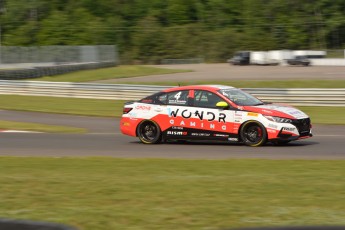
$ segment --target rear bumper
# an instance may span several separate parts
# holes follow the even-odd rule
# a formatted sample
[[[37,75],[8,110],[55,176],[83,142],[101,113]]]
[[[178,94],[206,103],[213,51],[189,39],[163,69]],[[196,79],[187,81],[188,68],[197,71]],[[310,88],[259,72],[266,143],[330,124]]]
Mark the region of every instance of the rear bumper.
[[[124,117],[120,120],[120,129],[123,134],[136,137],[137,136],[136,131],[137,126],[141,120],[132,118]]]

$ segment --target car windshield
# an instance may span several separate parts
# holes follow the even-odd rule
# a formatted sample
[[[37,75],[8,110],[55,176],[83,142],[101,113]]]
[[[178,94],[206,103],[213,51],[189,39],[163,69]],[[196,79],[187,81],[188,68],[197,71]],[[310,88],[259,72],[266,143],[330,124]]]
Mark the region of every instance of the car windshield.
[[[239,89],[234,88],[231,88],[227,89],[222,89],[218,91],[220,93],[235,103],[235,104],[243,106],[253,106],[260,105],[264,104],[264,103],[255,97]]]

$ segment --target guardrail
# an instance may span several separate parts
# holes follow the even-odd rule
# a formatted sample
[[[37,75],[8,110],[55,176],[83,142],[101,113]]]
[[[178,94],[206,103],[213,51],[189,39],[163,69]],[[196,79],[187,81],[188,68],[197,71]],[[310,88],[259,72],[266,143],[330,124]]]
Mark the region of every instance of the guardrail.
[[[90,98],[97,99],[128,100],[136,100],[167,88],[171,88],[172,86],[133,85],[117,84],[104,84],[82,83],[56,82],[32,81],[14,81],[0,80],[0,94],[15,95],[49,96],[58,97]],[[331,89],[305,88],[291,88],[285,89],[263,88],[244,88],[243,90],[254,95],[263,101],[288,103],[292,105],[305,106],[345,106],[345,88]]]

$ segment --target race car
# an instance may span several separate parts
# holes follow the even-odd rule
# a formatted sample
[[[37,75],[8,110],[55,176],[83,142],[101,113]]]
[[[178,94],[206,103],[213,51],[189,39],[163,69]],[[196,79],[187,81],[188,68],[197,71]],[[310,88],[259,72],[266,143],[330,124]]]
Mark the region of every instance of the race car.
[[[266,103],[240,89],[229,86],[219,85],[197,85],[193,86],[187,86],[175,87],[164,90],[139,100],[125,103],[123,110],[123,114],[120,123],[120,129],[123,134],[139,138],[142,143],[149,144],[153,144],[173,140],[201,140],[214,141],[241,142],[248,146],[261,146],[268,142],[278,145],[301,139],[312,137],[311,127],[312,128],[310,117],[303,112],[289,105]]]

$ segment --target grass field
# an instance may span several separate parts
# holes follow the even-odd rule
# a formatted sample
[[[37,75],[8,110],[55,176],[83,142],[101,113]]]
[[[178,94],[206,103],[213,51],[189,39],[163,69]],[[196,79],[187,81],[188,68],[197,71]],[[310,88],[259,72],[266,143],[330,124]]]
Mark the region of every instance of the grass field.
[[[124,101],[103,100],[93,99],[66,98],[52,97],[30,96],[7,95],[0,95],[0,109],[27,111],[45,112],[50,113],[72,114],[77,115],[100,116],[110,117],[115,116],[120,116],[123,107]]]
[[[316,225],[345,225],[344,212],[345,201],[344,196],[345,161],[329,161],[227,160],[161,160],[135,159],[129,160],[109,158],[18,158],[0,157],[0,164],[0,216],[6,218],[41,220],[69,224],[84,230],[147,229],[153,230],[170,229],[201,230],[225,229],[248,226]]]
[[[122,114],[123,105],[125,101],[102,100],[92,99],[65,98],[51,97],[27,96],[4,95],[0,95],[0,109],[43,112],[52,113],[71,114],[93,116],[116,117],[120,117]],[[345,107],[300,107],[301,110],[306,112],[312,118],[312,122],[316,124],[340,124],[345,125],[345,116],[339,116],[339,114],[345,114]],[[2,128],[0,122],[0,128]]]
[[[184,72],[190,72],[190,70],[172,69],[158,68],[146,66],[134,65],[128,66],[124,65],[115,67],[92,70],[79,71],[61,75],[42,77],[34,80],[45,81],[70,82],[87,82],[92,81],[112,79],[121,78],[127,78],[131,77],[152,75],[163,74],[179,73]]]
[[[52,133],[85,133],[88,131],[82,128],[68,127],[64,126],[48,125],[36,123],[16,122],[10,121],[6,121],[0,120],[0,129],[9,130],[16,129],[14,130],[29,131],[47,132]]]

